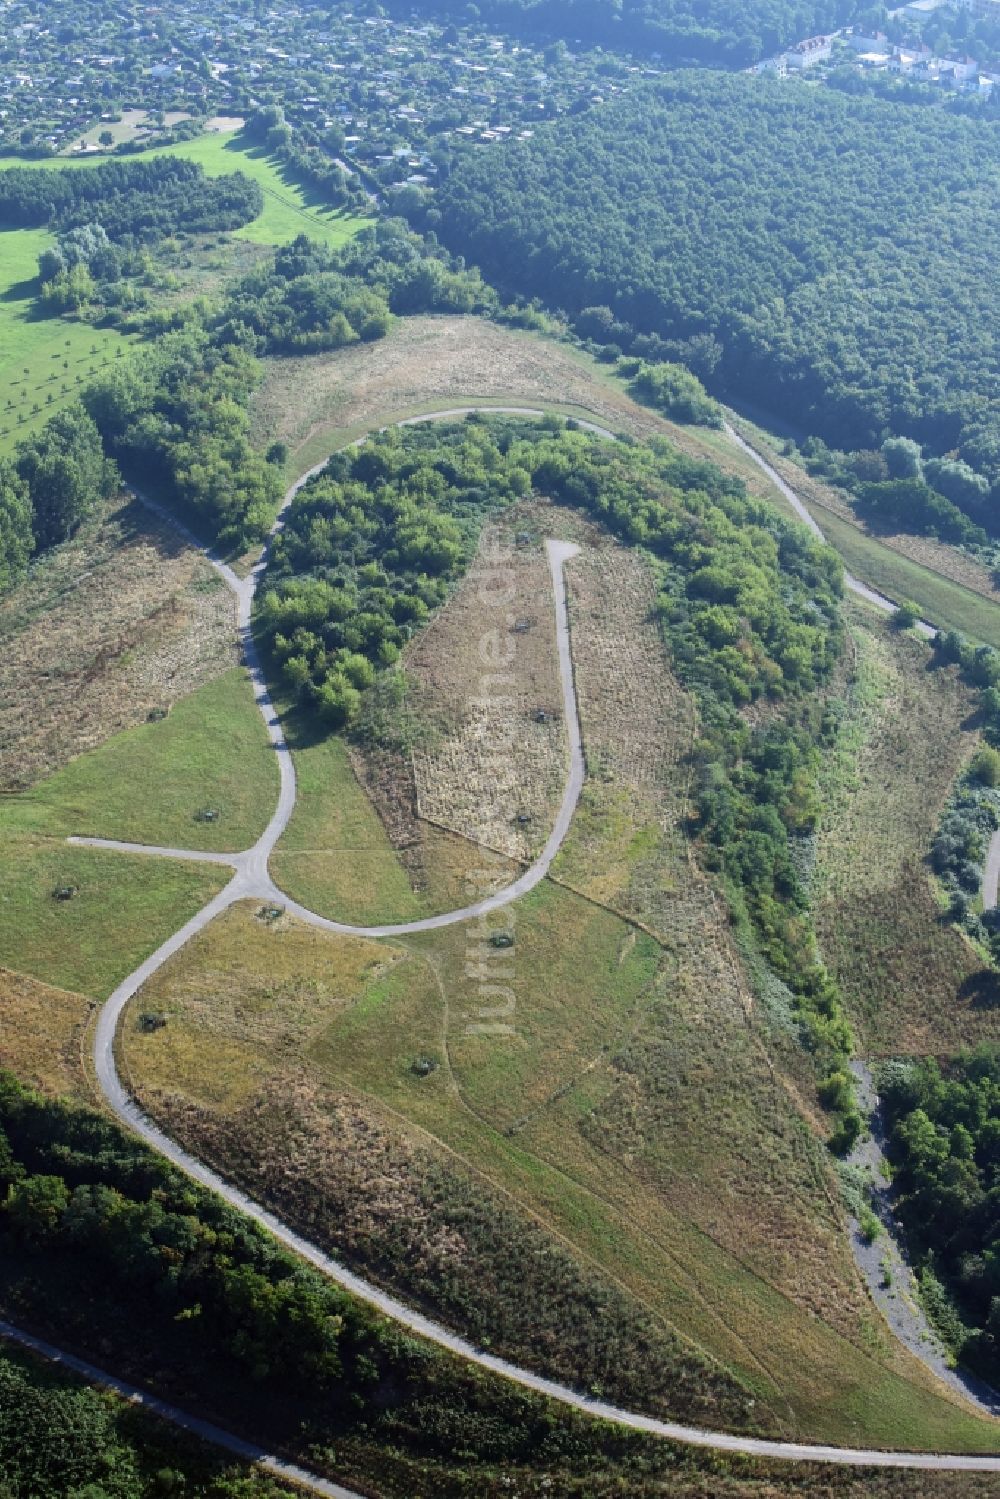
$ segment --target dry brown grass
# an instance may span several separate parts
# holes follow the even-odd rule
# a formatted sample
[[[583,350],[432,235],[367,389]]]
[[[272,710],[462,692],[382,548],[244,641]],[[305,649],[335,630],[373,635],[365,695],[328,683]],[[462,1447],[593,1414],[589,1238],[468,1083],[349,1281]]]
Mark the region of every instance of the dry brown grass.
[[[717,430],[677,426],[630,398],[623,382],[582,351],[548,337],[502,327],[479,318],[441,315],[400,319],[385,340],[321,355],[267,361],[267,377],[254,398],[254,413],[261,443],[279,439],[289,444],[295,473],[321,461],[332,448],[365,432],[371,425],[456,403],[487,402],[561,409],[568,415],[587,416],[614,431],[636,436],[665,435],[690,457],[712,460],[745,480],[752,491],[774,499],[777,493],[758,467]]]
[[[416,710],[434,722],[438,733],[412,753],[418,815],[516,859],[529,860],[545,842],[562,792],[568,758],[556,648],[553,593],[547,558],[537,533],[531,544],[513,545],[514,532],[526,535],[524,514],[508,517],[503,527],[487,525],[473,567],[449,602],[406,653],[405,667],[416,688]],[[500,575],[510,600],[502,609],[490,604],[490,589]]]
[[[866,1051],[873,1053],[938,1053],[998,1035],[997,986],[969,943],[942,915],[926,861],[942,809],[960,767],[979,742],[973,724],[974,698],[952,669],[934,670],[925,643],[893,633],[859,612],[855,616],[856,665],[847,718],[838,748],[828,756],[825,775],[825,810],[819,833],[815,897],[817,928],[825,957],[835,972]]]
[[[136,503],[115,502],[68,543],[40,560],[29,579],[2,602],[0,621],[0,790],[24,787],[122,729],[143,721],[152,708],[168,705],[235,665],[234,608],[229,594],[202,557]]]
[[[0,967],[0,1069],[12,1071],[20,1081],[54,1095],[86,1095],[82,1056],[84,1032],[94,1003],[88,997],[49,986],[22,974]]]

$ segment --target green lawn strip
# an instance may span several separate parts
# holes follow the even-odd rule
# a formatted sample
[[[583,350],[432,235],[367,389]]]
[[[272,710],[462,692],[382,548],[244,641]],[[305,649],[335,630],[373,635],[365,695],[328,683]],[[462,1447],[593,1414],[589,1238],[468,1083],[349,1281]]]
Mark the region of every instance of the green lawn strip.
[[[293,750],[298,787],[296,807],[290,823],[271,859],[271,871],[277,883],[289,896],[328,918],[362,924],[402,921],[425,914],[370,799],[357,781],[343,739],[331,736]]]
[[[217,893],[229,878],[225,869],[71,846],[60,840],[20,837],[4,837],[0,876],[0,964],[55,986],[101,999]],[[65,887],[75,891],[71,899],[57,900],[52,892]]]
[[[894,551],[839,517],[823,510],[817,518],[829,542],[841,555],[847,568],[866,583],[895,600],[909,598],[916,602],[922,615],[940,628],[956,630],[977,641],[1000,648],[1000,612],[995,603]]]
[[[25,792],[0,801],[0,840],[12,836],[63,838],[72,834],[197,849],[237,852],[251,845],[265,828],[276,806],[279,784],[276,760],[243,668],[235,668],[176,704],[165,719],[123,731]],[[205,821],[198,814],[209,811],[218,815]]]
[[[119,332],[56,316],[37,316],[37,258],[54,240],[45,229],[0,230],[0,453],[9,452],[19,440],[34,432],[58,410],[77,397],[82,386],[131,341]]]

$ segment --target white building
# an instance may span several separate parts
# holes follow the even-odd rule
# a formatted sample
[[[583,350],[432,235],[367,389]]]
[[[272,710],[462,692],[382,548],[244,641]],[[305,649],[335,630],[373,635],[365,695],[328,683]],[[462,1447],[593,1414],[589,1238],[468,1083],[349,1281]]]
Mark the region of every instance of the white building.
[[[813,66],[830,58],[832,51],[832,38],[828,36],[817,36],[798,42],[785,55],[786,64],[788,69],[802,70]]]

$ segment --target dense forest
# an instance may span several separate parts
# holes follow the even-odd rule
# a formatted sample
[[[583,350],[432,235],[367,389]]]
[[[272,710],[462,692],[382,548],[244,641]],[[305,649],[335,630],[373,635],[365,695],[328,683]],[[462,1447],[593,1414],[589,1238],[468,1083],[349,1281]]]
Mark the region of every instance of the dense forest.
[[[287,1499],[287,1490],[235,1463],[230,1464],[209,1449],[200,1449],[134,1408],[13,1351],[0,1351],[0,1491],[6,1499],[151,1499],[183,1494],[186,1499]]]
[[[943,1303],[940,1318],[963,1360],[995,1384],[1000,1383],[1000,1050],[985,1047],[960,1057],[945,1070],[933,1059],[887,1067],[880,1087],[891,1140],[898,1210],[922,1268],[925,1292],[933,1300],[938,1283],[954,1296],[956,1312]]]
[[[566,428],[560,419],[531,423],[473,418],[453,427],[394,429],[335,457],[295,498],[274,547],[255,623],[266,656],[288,695],[332,729],[357,719],[364,694],[467,566],[483,516],[535,491],[589,514],[625,541],[649,551],[659,572],[660,616],[678,673],[698,698],[702,718],[696,831],[708,862],[727,880],[735,908],[751,919],[769,960],[796,995],[804,1042],[816,1057],[824,1100],[836,1118],[834,1144],[846,1146],[860,1127],[845,1066],[853,1044],[833,982],[819,958],[793,853],[794,839],[813,828],[817,811],[814,783],[824,722],[818,686],[827,680],[841,650],[841,569],[836,557],[712,465],[688,460],[661,440],[647,446],[608,443]],[[760,730],[751,731],[739,710],[761,698],[776,705]]]
[[[847,451],[874,450],[892,433],[915,439],[929,458],[958,458],[987,481],[955,492],[974,521],[995,529],[1000,501],[1000,414],[998,349],[1000,230],[994,208],[1000,181],[1000,135],[984,123],[746,77],[687,73],[498,152],[475,154],[457,168],[423,214],[451,248],[480,264],[503,291],[537,296],[591,328],[603,318],[612,351],[685,361],[719,395],[766,402],[786,419]]]
[[[260,214],[263,204],[260,186],[241,173],[208,178],[199,164],[171,157],[158,157],[150,159],[113,161],[88,171],[48,168],[11,168],[0,172],[0,227],[47,227],[66,230],[99,223],[112,241],[137,243],[152,241],[181,229],[188,233],[220,232],[241,227]]]
[[[578,45],[656,54],[666,62],[710,62],[736,66],[746,66],[804,37],[831,30],[866,16],[882,17],[884,7],[861,0],[478,0],[476,12],[485,24],[534,39],[563,39]],[[466,21],[470,10],[463,0],[423,0],[415,7],[410,0],[388,0],[388,12],[408,16],[415,11]]]

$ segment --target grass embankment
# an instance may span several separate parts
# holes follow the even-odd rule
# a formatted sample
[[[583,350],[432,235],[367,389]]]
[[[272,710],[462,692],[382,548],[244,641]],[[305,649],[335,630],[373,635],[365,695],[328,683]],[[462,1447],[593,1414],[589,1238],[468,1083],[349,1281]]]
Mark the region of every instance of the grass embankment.
[[[228,852],[249,847],[263,831],[278,799],[278,774],[274,751],[268,739],[244,671],[237,667],[175,705],[166,718],[124,731],[23,794],[12,796],[0,807],[0,828],[11,835],[55,837],[69,834]]]
[[[977,746],[974,694],[959,681],[954,668],[934,669],[927,645],[911,636],[896,634],[857,610],[853,627],[855,664],[837,745],[827,756],[821,786],[824,809],[818,835],[814,896],[817,924],[824,955],[836,975],[866,1054],[941,1053],[996,1036],[997,978],[942,911],[926,861],[941,812],[960,768]]]
[[[791,1038],[775,1041],[768,1012],[754,1001],[713,891],[692,866],[678,823],[687,810],[680,768],[696,726],[690,702],[671,679],[649,610],[651,580],[596,551],[589,571],[571,568],[572,628],[593,795],[556,872],[596,899],[549,882],[495,918],[376,947],[264,921],[250,908],[231,912],[164,968],[136,1003],[167,1015],[166,1027],[147,1035],[126,1022],[124,1059],[146,1106],[197,1150],[348,1257],[475,1336],[563,1376],[663,1410],[700,1409],[703,1418],[731,1420],[740,1389],[753,1392],[755,1421],[778,1432],[889,1445],[993,1447],[996,1430],[955,1407],[890,1336],[868,1303],[852,1263],[828,1166],[807,1114],[813,1083]],[[311,817],[371,844],[373,824],[322,800],[332,774],[339,792],[348,767],[339,748],[316,755]],[[364,896],[370,913],[397,877],[383,840]],[[646,924],[659,941],[598,902],[607,901]],[[490,931],[508,931],[513,947],[493,948]],[[353,861],[346,856],[341,877],[346,895]]]
[[[343,739],[333,736],[294,751],[298,796],[292,819],[272,858],[271,867],[275,881],[288,895],[322,914],[359,925],[408,920],[424,913],[376,811],[357,780]]]
[[[0,802],[0,833],[5,855],[0,872],[0,965],[78,994],[101,997],[226,883],[223,870],[67,845],[68,835],[83,835],[226,850],[244,848],[262,831],[275,804],[278,771],[244,673],[235,670],[178,704],[165,720],[125,731],[27,791]],[[217,821],[201,822],[196,815],[205,808],[219,812]],[[53,891],[65,887],[75,891],[70,899],[55,899]]]
[[[932,539],[904,534],[880,539],[853,516],[847,497],[823,484],[781,453],[781,442],[764,428],[740,416],[735,422],[741,432],[790,484],[842,558],[848,571],[893,600],[913,599],[918,605],[922,616],[942,629],[955,629],[975,640],[1000,648],[1000,600],[987,569],[961,551]],[[785,498],[772,486],[769,495],[788,515],[793,513]],[[713,435],[721,443],[725,436]]]
[[[37,314],[37,263],[40,252],[54,242],[47,230],[0,230],[0,454],[9,452],[19,440],[38,430],[50,416],[79,394],[80,388],[130,342],[114,329],[96,328],[72,320]]]

